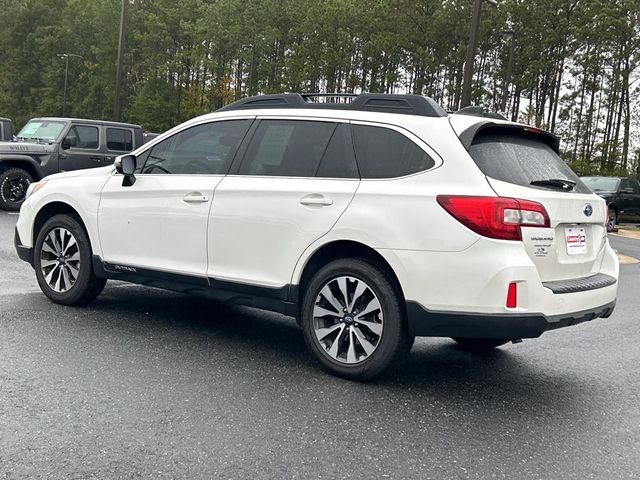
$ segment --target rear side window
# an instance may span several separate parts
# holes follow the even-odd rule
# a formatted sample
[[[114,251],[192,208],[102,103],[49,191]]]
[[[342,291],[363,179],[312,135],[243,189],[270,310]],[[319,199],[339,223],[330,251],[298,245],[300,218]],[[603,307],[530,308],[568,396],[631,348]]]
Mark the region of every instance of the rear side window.
[[[109,150],[118,151],[128,152],[133,150],[133,138],[132,131],[127,129],[113,128],[106,128],[107,147]]]
[[[290,120],[262,120],[257,128],[248,148],[239,171],[241,175],[312,177],[316,174],[321,160],[328,146],[329,142],[336,127],[336,123],[326,122]]]
[[[432,168],[435,164],[434,160],[423,150],[407,137],[396,131],[388,128],[359,125],[353,125],[353,135],[358,165],[362,178],[394,178],[408,175]]]
[[[543,142],[532,137],[500,132],[493,133],[489,131],[486,133],[482,132],[475,137],[469,151],[470,155],[483,173],[488,177],[498,180],[522,186],[531,187],[531,182],[556,179],[569,180],[576,183],[572,191],[578,193],[590,193],[590,191],[579,178],[557,154],[552,148]],[[534,188],[547,188],[538,186]]]

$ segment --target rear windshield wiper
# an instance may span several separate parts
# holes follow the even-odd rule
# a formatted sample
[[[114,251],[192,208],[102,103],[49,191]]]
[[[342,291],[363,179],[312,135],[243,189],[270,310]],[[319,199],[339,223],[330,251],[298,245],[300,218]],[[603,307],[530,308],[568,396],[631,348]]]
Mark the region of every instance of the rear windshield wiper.
[[[530,182],[530,185],[536,186],[540,186],[555,187],[561,188],[566,191],[571,191],[576,186],[576,182],[571,180],[565,179],[546,179],[542,180],[534,180]]]

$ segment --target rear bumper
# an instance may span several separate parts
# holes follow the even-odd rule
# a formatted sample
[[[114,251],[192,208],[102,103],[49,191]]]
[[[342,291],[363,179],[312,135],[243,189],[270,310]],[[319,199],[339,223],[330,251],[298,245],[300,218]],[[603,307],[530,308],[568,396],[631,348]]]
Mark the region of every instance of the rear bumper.
[[[27,262],[33,266],[33,248],[29,247],[23,246],[17,229],[16,227],[14,235],[14,245],[17,253],[20,259]]]
[[[406,306],[409,334],[416,336],[476,338],[507,339],[536,338],[546,331],[575,325],[598,318],[608,318],[612,313],[616,304],[615,300],[602,306],[572,313],[552,316],[546,316],[542,314],[484,314],[438,311],[431,311],[416,302],[408,301]]]

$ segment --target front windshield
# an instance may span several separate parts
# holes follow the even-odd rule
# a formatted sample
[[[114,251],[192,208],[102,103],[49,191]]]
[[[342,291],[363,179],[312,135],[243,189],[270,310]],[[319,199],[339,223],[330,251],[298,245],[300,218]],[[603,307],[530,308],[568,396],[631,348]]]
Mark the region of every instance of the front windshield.
[[[582,177],[581,180],[586,184],[588,188],[594,192],[603,191],[610,191],[614,192],[617,191],[620,180],[618,178],[604,177]]]
[[[31,120],[25,125],[17,135],[18,138],[34,139],[55,140],[64,128],[65,122],[58,121],[36,120]]]

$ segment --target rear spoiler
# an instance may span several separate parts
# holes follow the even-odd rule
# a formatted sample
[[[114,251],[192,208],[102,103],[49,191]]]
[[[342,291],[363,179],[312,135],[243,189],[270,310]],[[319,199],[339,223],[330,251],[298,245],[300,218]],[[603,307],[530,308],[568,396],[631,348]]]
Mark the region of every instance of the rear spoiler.
[[[475,124],[462,132],[459,136],[461,142],[467,151],[469,151],[475,137],[482,132],[501,133],[507,133],[513,135],[517,135],[535,139],[542,141],[559,154],[560,138],[550,132],[533,127],[524,125],[499,123],[487,120]]]

